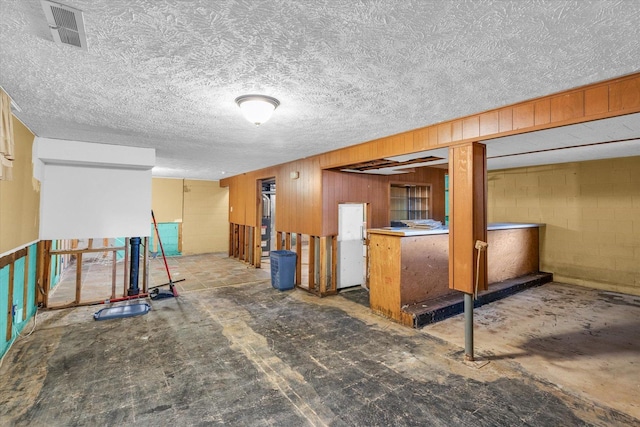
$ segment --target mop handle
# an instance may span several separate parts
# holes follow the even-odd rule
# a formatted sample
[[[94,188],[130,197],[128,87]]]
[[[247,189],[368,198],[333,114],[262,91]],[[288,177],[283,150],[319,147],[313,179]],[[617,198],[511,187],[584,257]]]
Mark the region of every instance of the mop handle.
[[[170,272],[163,247],[159,233],[156,221],[153,211],[151,209],[151,213],[156,233],[164,262],[165,268],[166,269],[170,284],[173,284]]]

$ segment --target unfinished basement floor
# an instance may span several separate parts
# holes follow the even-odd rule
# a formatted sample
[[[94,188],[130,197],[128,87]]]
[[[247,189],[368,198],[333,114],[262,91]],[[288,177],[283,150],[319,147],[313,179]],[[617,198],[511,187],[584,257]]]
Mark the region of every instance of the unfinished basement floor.
[[[152,310],[145,316],[96,322],[92,315],[104,305],[40,312],[32,335],[28,336],[33,320],[7,354],[0,370],[0,426],[170,425],[293,426],[581,426],[640,426],[640,298],[554,283],[528,290],[476,310],[476,352],[487,365],[480,367],[463,363],[463,324],[461,315],[415,331],[374,315],[362,302],[362,289],[320,299],[301,290],[279,292],[270,287],[268,270],[256,270],[220,254],[171,258],[172,273],[186,280],[180,284],[180,298],[151,301]]]

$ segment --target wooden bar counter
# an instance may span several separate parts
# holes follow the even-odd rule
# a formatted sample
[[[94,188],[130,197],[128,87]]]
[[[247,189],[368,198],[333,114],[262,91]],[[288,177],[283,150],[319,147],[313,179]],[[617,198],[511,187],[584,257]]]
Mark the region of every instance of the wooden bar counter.
[[[429,230],[392,227],[368,230],[370,307],[374,312],[409,326],[413,325],[413,315],[402,310],[408,306],[458,292],[449,289],[448,276],[448,255],[449,237],[447,229]],[[489,291],[492,284],[539,271],[539,224],[503,223],[495,223],[488,226],[488,248],[487,252]]]

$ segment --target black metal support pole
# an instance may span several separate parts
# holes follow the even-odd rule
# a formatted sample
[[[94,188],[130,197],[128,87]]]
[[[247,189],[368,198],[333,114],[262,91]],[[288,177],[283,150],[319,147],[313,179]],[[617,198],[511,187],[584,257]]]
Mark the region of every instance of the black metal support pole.
[[[465,360],[470,361],[474,361],[474,346],[473,323],[473,317],[474,303],[472,294],[464,293],[464,312],[465,334]]]
[[[130,240],[131,253],[130,262],[130,279],[128,293],[129,296],[133,295],[137,295],[141,292],[138,285],[139,269],[139,261],[141,237],[131,237]]]

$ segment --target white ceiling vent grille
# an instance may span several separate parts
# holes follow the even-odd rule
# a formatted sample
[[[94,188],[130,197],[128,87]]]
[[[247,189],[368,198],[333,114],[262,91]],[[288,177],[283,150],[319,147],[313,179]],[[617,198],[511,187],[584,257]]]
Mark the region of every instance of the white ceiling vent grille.
[[[41,0],[42,6],[54,40],[56,43],[70,45],[87,50],[87,46],[86,37],[83,20],[82,11],[68,6],[45,0]]]

